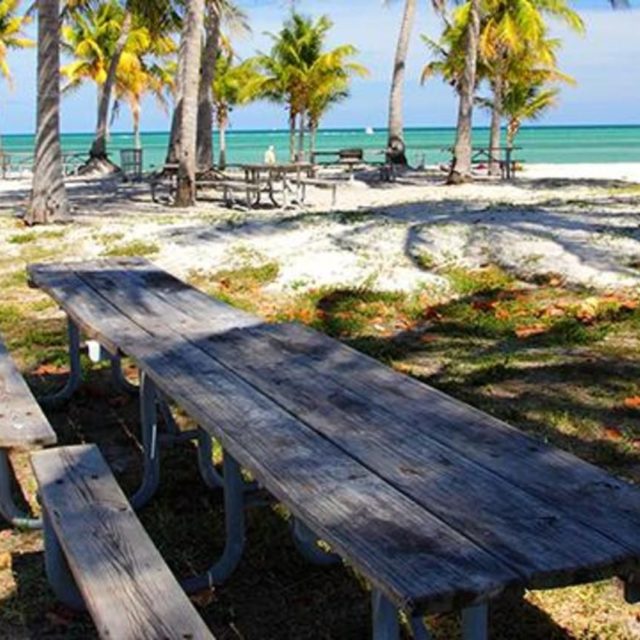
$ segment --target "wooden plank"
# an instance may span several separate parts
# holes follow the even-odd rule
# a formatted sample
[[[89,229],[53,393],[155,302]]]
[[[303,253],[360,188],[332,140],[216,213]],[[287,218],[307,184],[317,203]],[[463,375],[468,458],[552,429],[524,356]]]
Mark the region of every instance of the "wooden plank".
[[[33,271],[32,278],[64,307],[81,302],[83,321],[117,340],[122,351],[133,357],[141,368],[149,373],[161,390],[181,404],[192,417],[221,440],[226,449],[272,493],[354,565],[398,605],[410,609],[451,610],[497,595],[504,590],[521,584],[522,577],[460,533],[454,530],[334,445],[292,416],[202,351],[179,336],[168,337],[165,331],[158,335],[154,323],[136,324],[122,314],[93,288],[66,268],[57,273],[53,268]],[[139,291],[136,298],[141,310],[147,308],[146,293]]]
[[[322,378],[323,385],[316,385],[314,395],[325,384],[337,384],[357,396],[358,401],[379,410],[387,410],[393,417],[392,424],[398,422],[419,425],[428,437],[462,455],[509,482],[558,507],[570,516],[619,541],[635,554],[640,553],[640,491],[603,470],[559,449],[527,435],[509,425],[416,380],[396,372],[373,359],[319,333],[296,324],[262,329],[270,335],[265,344],[276,340],[274,347],[288,362],[305,359],[314,372],[307,377]],[[216,320],[221,302],[209,297],[145,262],[137,264],[138,276],[150,287],[149,291],[174,307],[182,331],[188,331],[197,336],[206,335],[205,326],[214,335],[233,326],[233,311],[225,304],[223,323],[218,327]],[[252,326],[244,312],[236,310],[238,328]]]
[[[27,449],[55,444],[57,440],[56,435],[30,390],[27,384],[13,362],[4,344],[0,341],[0,448],[10,448]]]
[[[194,304],[176,308],[156,295],[142,268],[135,271],[113,269],[80,271],[79,275],[134,321],[169,339],[187,336],[193,343],[296,416],[456,530],[460,531],[522,575],[530,587],[550,587],[576,583],[576,575],[594,580],[634,569],[638,563],[628,549],[568,516],[551,503],[543,501],[429,437],[420,425],[406,420],[398,406],[392,411],[350,391],[352,372],[347,369],[343,377],[319,376],[312,357],[302,348],[292,357],[290,343],[301,336],[292,325],[268,326],[222,333],[214,328],[214,336],[205,336],[206,328],[216,324],[210,313],[198,320],[193,320]],[[131,304],[142,296],[142,303]]]
[[[39,484],[43,505],[59,540],[74,578],[101,637],[120,640],[209,639],[213,637],[166,564],[134,513],[95,444],[52,449],[32,454],[32,464]]]

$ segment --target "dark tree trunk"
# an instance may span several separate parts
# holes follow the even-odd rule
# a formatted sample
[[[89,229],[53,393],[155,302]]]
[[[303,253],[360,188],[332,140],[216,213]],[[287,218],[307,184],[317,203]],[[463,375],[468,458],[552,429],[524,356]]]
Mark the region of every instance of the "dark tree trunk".
[[[290,161],[294,162],[296,158],[296,126],[297,120],[295,112],[290,111],[289,118],[289,139]]]
[[[220,44],[220,15],[215,5],[210,7],[206,28],[207,34],[202,57],[200,86],[198,100],[198,125],[197,144],[198,166],[202,171],[214,166],[213,131],[213,105],[212,86],[215,76],[216,62]]]
[[[304,111],[299,116],[298,144],[297,161],[303,162],[305,158],[305,131],[306,115]]]
[[[404,139],[404,119],[403,115],[404,105],[404,89],[406,73],[406,65],[415,19],[417,0],[406,0],[405,8],[398,41],[393,70],[389,108],[389,134],[387,146],[389,160],[395,164],[407,166],[406,149]]]
[[[491,115],[490,140],[489,146],[491,159],[489,165],[489,174],[493,176],[500,175],[501,147],[502,109],[503,82],[501,77],[497,76],[492,84],[493,96],[493,103]]]
[[[85,170],[94,170],[107,171],[116,167],[108,162],[107,143],[109,116],[113,92],[116,81],[118,68],[131,31],[133,18],[130,12],[126,12],[113,56],[110,62],[106,79],[101,91],[99,105],[95,137],[90,152],[90,159]]]
[[[448,181],[451,184],[458,184],[471,180],[472,165],[472,130],[474,97],[476,85],[478,46],[480,27],[480,0],[470,0],[469,24],[466,37],[465,67],[460,87],[460,92],[458,119],[454,157]]]
[[[189,0],[183,30],[179,55],[179,70],[181,90],[182,95],[177,146],[179,167],[175,203],[176,207],[187,207],[194,206],[196,201],[197,133],[198,98],[202,48],[202,34],[204,23],[204,0]]]
[[[37,80],[38,84],[36,145],[31,199],[25,222],[30,225],[63,220],[68,217],[69,209],[63,174],[63,161],[60,137],[60,123],[59,119],[60,101],[60,11],[59,0],[39,0],[37,4],[38,14],[38,59]]]

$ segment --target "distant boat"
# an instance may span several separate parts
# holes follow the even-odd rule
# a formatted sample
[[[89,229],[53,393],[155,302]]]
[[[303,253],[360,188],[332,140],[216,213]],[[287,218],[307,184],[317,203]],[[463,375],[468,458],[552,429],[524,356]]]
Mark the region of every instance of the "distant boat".
[[[367,127],[365,131],[367,135],[374,135],[375,133],[374,128],[369,126],[370,127]]]

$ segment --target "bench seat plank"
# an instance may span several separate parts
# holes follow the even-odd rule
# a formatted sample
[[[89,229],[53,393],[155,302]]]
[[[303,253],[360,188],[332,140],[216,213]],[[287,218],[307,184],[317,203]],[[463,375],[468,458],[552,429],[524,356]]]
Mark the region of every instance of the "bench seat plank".
[[[75,580],[102,638],[115,638],[119,640],[214,639],[212,635],[189,600],[137,518],[96,446],[84,445],[49,450],[33,454],[32,463],[40,488],[44,507],[63,550]]]
[[[56,435],[32,394],[27,384],[13,362],[4,344],[0,341],[0,448],[13,449],[28,449],[55,444],[57,440]]]
[[[173,398],[196,420],[221,440],[225,448],[281,501],[361,571],[399,606],[409,609],[450,610],[496,595],[521,583],[521,576],[461,533],[453,529],[322,436],[287,412],[198,348],[179,336],[156,335],[153,326],[135,324],[76,274],[63,267],[32,269],[31,278],[63,305],[74,304],[75,312],[81,307],[84,321],[94,327],[98,335],[104,333],[118,339],[121,350],[135,359],[165,394]],[[138,303],[142,311],[146,304],[144,292],[140,292]]]
[[[637,566],[631,550],[564,512],[557,501],[531,495],[525,490],[429,436],[428,431],[387,397],[381,403],[376,398],[377,388],[374,384],[359,394],[352,391],[352,368],[318,370],[315,362],[324,362],[316,355],[320,345],[328,353],[344,348],[337,342],[295,325],[268,326],[221,333],[210,310],[200,317],[192,304],[176,308],[154,293],[160,277],[154,278],[154,286],[144,277],[144,270],[116,271],[89,269],[79,275],[133,320],[170,339],[187,336],[193,343],[319,432],[453,528],[465,534],[520,574],[527,587],[535,588],[562,586],[587,578],[591,580],[631,571]],[[141,290],[145,292],[141,305],[131,303]],[[395,373],[396,385],[401,385],[405,377]]]

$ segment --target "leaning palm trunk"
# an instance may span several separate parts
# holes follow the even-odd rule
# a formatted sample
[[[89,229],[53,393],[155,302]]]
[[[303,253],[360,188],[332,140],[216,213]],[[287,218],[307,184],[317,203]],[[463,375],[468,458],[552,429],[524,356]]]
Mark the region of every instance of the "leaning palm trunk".
[[[417,0],[406,0],[405,9],[400,31],[394,64],[389,105],[389,128],[388,147],[390,160],[395,164],[406,165],[407,161],[405,150],[403,112],[404,104],[404,90],[406,71],[406,65],[416,12]]]
[[[126,12],[113,56],[110,62],[105,82],[100,93],[96,131],[90,154],[90,159],[83,169],[84,173],[93,171],[106,172],[114,170],[118,168],[108,161],[107,146],[109,115],[112,97],[117,77],[117,71],[131,31],[133,18],[130,12]]]
[[[189,0],[180,45],[178,72],[180,80],[182,98],[178,124],[177,157],[179,166],[175,205],[179,207],[187,207],[195,205],[196,197],[197,144],[197,123],[199,84],[202,48],[201,35],[204,24],[204,0]]]
[[[493,176],[500,174],[501,148],[502,109],[503,84],[502,78],[498,75],[492,84],[493,94],[493,102],[491,114],[490,137],[490,151],[489,174]]]
[[[471,0],[470,5],[469,21],[466,38],[465,66],[463,76],[461,80],[457,131],[453,162],[448,180],[449,184],[457,184],[471,180],[472,158],[472,129],[474,96],[476,85],[478,46],[480,26],[480,0]]]
[[[294,162],[296,158],[296,128],[297,118],[296,113],[292,110],[290,110],[289,117],[289,139],[290,161]]]
[[[305,129],[306,115],[305,111],[302,111],[299,117],[298,145],[298,150],[296,160],[300,162],[303,162],[305,158]]]
[[[39,0],[37,4],[38,12],[38,81],[36,145],[32,191],[30,205],[25,220],[29,225],[46,223],[65,219],[68,215],[68,203],[63,174],[63,160],[60,139],[60,122],[59,118],[60,100],[60,13],[59,0]]]
[[[213,105],[212,86],[215,76],[216,62],[220,44],[220,16],[216,8],[211,7],[206,26],[207,34],[205,44],[202,55],[201,74],[198,101],[198,117],[197,146],[198,168],[205,170],[214,165],[213,134]]]

